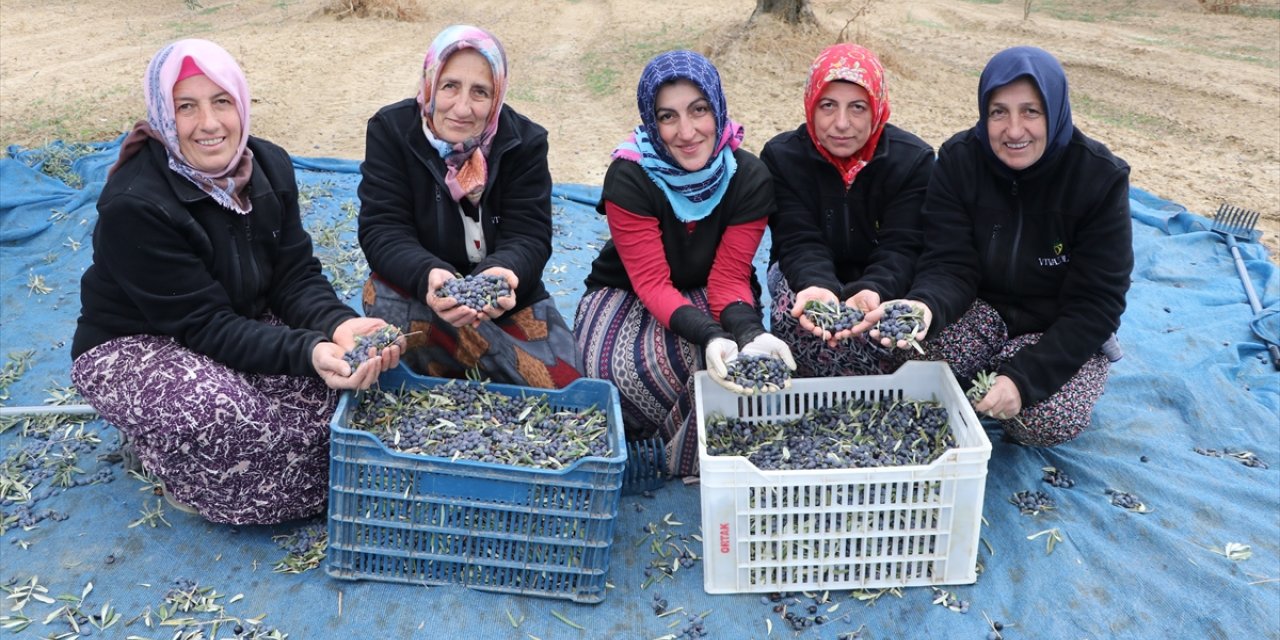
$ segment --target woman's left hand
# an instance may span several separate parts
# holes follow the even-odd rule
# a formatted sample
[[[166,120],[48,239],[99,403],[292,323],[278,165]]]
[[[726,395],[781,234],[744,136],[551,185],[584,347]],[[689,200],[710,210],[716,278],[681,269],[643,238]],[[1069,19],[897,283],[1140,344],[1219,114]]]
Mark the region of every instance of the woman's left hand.
[[[348,351],[355,346],[355,336],[368,334],[380,329],[388,323],[378,318],[356,317],[343,322],[334,330],[331,340]]]
[[[327,386],[333,389],[351,389],[355,390],[366,389],[377,381],[384,359],[379,358],[371,359],[363,363],[353,371],[343,357],[347,350],[335,342],[321,341],[313,349],[311,357],[313,368]],[[398,351],[398,347],[393,347],[383,351]]]
[[[986,414],[998,420],[1009,420],[1015,418],[1023,408],[1019,390],[1012,380],[1008,376],[998,375],[987,393],[974,407],[975,411]]]
[[[517,305],[515,292],[519,284],[519,279],[512,270],[502,267],[491,267],[480,273],[486,275],[495,276],[504,279],[512,290],[510,294],[497,299],[496,306],[486,305],[483,311],[489,318],[496,319]]]
[[[367,317],[356,317],[343,322],[335,329],[332,341],[344,349],[344,353],[354,348],[356,336],[366,335],[384,328],[388,323],[379,318]],[[372,352],[370,360],[376,364],[378,374],[398,366],[399,360],[407,345],[406,340],[402,334],[390,345],[377,352]]]
[[[874,341],[878,341],[883,346],[889,348],[910,349],[913,345],[905,340],[899,340],[895,342],[887,336],[882,336],[877,327],[889,307],[899,303],[904,303],[910,305],[923,316],[920,321],[917,332],[912,336],[918,344],[924,342],[932,322],[932,310],[922,302],[908,299],[896,299],[882,302],[879,306],[866,312],[863,320],[852,329],[855,334],[867,331],[870,338]]]
[[[863,289],[848,298],[844,304],[861,312],[865,315],[871,311],[880,307],[881,301],[880,296],[875,290]],[[837,338],[842,340],[858,335],[872,326],[859,322],[849,329],[837,334]]]
[[[765,332],[760,334],[739,350],[742,355],[767,356],[781,359],[790,370],[794,371],[797,366],[789,347],[784,341],[769,333]]]

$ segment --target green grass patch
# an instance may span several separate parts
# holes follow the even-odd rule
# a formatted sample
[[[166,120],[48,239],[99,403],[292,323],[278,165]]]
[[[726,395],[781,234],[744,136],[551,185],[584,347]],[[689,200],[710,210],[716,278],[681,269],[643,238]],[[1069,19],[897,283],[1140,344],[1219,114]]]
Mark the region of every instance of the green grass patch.
[[[593,95],[600,96],[611,94],[615,92],[617,88],[615,83],[619,74],[617,70],[607,67],[589,70],[587,74],[586,83],[587,87]]]
[[[1069,0],[1034,0],[1031,7],[1031,14],[1041,13],[1060,20],[1094,23],[1098,22],[1117,21],[1136,16],[1140,13],[1135,6],[1134,0],[1120,0],[1099,6],[1091,3],[1085,3]]]
[[[1039,14],[1062,20],[1095,22],[1096,18],[1093,14],[1081,11],[1073,7],[1065,7],[1061,6],[1056,3],[1049,3],[1041,1],[1033,3],[1029,13],[1032,16]]]
[[[1153,46],[1168,46],[1172,44],[1168,39],[1143,36],[1134,36],[1133,39],[1138,45]]]
[[[1172,120],[1159,116],[1129,111],[1108,103],[1094,99],[1087,95],[1082,93],[1073,92],[1071,97],[1072,107],[1074,111],[1109,125],[1135,130],[1170,132],[1177,128],[1177,124]]]
[[[165,27],[173,32],[175,38],[179,38],[213,32],[214,26],[211,22],[195,21],[183,21],[166,23]]]
[[[1271,69],[1280,68],[1280,60],[1271,48],[1241,43],[1222,43],[1225,48],[1217,48],[1181,42],[1173,39],[1143,37],[1139,36],[1134,39],[1139,43],[1145,45],[1165,47],[1184,52],[1192,53],[1218,59],[1252,63]],[[1191,36],[1195,34],[1192,30],[1180,27],[1171,27],[1157,30],[1158,33],[1180,36]]]
[[[675,49],[692,49],[696,34],[683,33],[678,35],[668,33],[668,29],[665,25],[660,31],[644,34],[632,41],[623,44],[620,53],[625,59],[642,65],[659,53]]]
[[[1195,30],[1186,27],[1174,25],[1155,27],[1153,31],[1157,33],[1169,35],[1184,36],[1195,34]]]
[[[524,103],[538,102],[537,94],[529,86],[523,85],[518,85],[509,89],[506,95],[506,100]]]
[[[909,11],[907,18],[907,23],[913,25],[921,26],[932,29],[942,31],[947,31],[952,30],[947,25],[930,20],[916,17]]]
[[[641,34],[632,39],[620,42],[600,52],[589,52],[582,56],[581,63],[584,69],[583,82],[588,91],[595,96],[611,95],[619,92],[619,78],[638,78],[643,66],[657,54],[676,49],[692,49],[697,34],[683,32],[673,35],[665,26],[658,31]]]
[[[130,95],[135,89],[131,86],[117,86],[108,90],[91,95],[70,97],[56,90],[54,95],[48,98],[34,98],[21,115],[9,113],[0,122],[0,140],[30,146],[42,146],[52,141],[80,142],[104,140],[118,136],[124,128],[132,124],[138,118],[126,118],[119,121],[108,121],[103,118],[104,113],[113,113],[113,106],[124,96]]]
[[[587,53],[580,59],[585,69],[585,86],[593,96],[603,96],[615,93],[618,89],[616,82],[620,74],[618,69],[613,66],[612,56],[607,56],[595,53]]]
[[[1242,6],[1236,6],[1231,8],[1231,14],[1249,17],[1263,18],[1267,19],[1280,20],[1280,7]]]
[[[1233,51],[1214,49],[1200,46],[1186,45],[1176,47],[1180,50],[1222,60],[1246,62],[1273,69],[1280,68],[1280,60],[1273,58],[1266,58],[1255,55]],[[1247,47],[1248,51],[1257,49],[1252,47]]]

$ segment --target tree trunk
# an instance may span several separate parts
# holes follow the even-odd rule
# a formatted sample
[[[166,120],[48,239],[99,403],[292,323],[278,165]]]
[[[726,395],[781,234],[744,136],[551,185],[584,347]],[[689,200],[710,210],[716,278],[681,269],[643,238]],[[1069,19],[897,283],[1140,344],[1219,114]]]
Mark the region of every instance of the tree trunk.
[[[816,23],[816,19],[812,11],[809,0],[757,0],[757,5],[752,17],[761,14],[771,14],[789,24]]]

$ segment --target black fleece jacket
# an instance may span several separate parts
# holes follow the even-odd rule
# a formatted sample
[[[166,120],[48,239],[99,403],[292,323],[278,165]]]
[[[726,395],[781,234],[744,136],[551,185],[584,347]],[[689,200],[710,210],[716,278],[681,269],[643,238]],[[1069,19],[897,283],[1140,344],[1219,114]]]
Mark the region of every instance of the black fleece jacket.
[[[508,315],[549,296],[540,278],[552,251],[551,177],[547,157],[547,131],[505,105],[487,159],[488,175],[478,210],[488,253],[478,264],[469,263],[459,205],[451,197],[444,178],[448,170],[438,153],[431,148],[422,129],[421,115],[415,99],[407,99],[382,108],[368,121],[366,151],[358,193],[361,201],[358,236],[371,270],[396,288],[422,302],[426,298],[429,272],[436,267],[466,276],[496,266],[512,270],[520,282],[515,292],[517,304]]]
[[[339,323],[359,315],[337,297],[313,254],[311,240],[301,224],[294,170],[288,154],[278,146],[250,136],[254,167],[248,188],[253,210],[245,216],[222,207],[188,180],[168,169],[165,147],[154,140],[111,175],[98,201],[98,220],[93,234],[94,260],[80,281],[82,308],[72,346],[72,359],[115,337],[144,334],[172,336],[186,347],[243,372],[315,376],[310,354],[318,342],[331,338]],[[255,320],[270,311],[288,326],[274,326]]]
[[[1053,395],[1102,345],[1119,326],[1134,260],[1128,192],[1129,166],[1101,144],[1075,129],[1066,148],[1055,158],[1014,175],[982,147],[988,143],[969,130],[957,134],[942,146],[923,209],[927,241],[909,297],[926,303],[933,313],[930,338],[963,314],[977,297],[994,306],[1008,327],[1010,337],[1042,331],[1039,343],[1023,349],[998,372],[1013,379],[1026,407]]]
[[[812,286],[825,288],[844,299],[866,288],[877,292],[883,301],[901,296],[909,286],[923,241],[920,212],[934,163],[934,150],[919,137],[887,123],[872,158],[846,190],[837,169],[819,154],[804,125],[774,137],[765,146],[760,157],[773,175],[778,211],[769,219],[772,238],[771,263],[778,263],[789,284],[796,292]]]

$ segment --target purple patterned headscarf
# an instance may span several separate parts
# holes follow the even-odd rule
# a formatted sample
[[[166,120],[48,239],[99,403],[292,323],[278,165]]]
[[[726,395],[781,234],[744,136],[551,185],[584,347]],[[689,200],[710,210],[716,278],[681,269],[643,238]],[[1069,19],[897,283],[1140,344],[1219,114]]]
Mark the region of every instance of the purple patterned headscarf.
[[[711,62],[694,51],[676,50],[657,55],[648,63],[642,73],[637,89],[637,99],[641,122],[627,139],[613,151],[612,158],[637,162],[667,196],[677,217],[686,222],[701,220],[711,213],[723,197],[736,170],[736,162],[733,153],[743,141],[743,128],[728,117],[726,102],[718,72]],[[696,86],[709,103],[715,118],[717,144],[706,165],[697,171],[687,171],[676,162],[661,139],[657,123],[656,104],[657,95],[663,85],[678,79],[688,80]]]
[[[426,54],[417,99],[423,122],[423,131],[432,147],[439,153],[448,168],[446,183],[454,200],[459,202],[465,195],[473,204],[478,203],[487,179],[487,156],[497,129],[500,112],[504,102],[507,85],[507,64],[504,50],[498,40],[487,31],[470,25],[453,25],[440,32],[432,42]],[[450,56],[463,49],[472,49],[481,54],[490,65],[494,87],[494,102],[484,128],[478,137],[455,144],[440,140],[432,129],[431,120],[435,110],[434,91],[445,63]]]
[[[161,142],[167,151],[169,168],[190,181],[225,208],[244,214],[251,212],[251,200],[242,197],[252,172],[252,152],[247,147],[250,120],[249,111],[250,96],[244,73],[231,55],[216,43],[200,39],[183,39],[165,46],[152,58],[143,81],[144,96],[147,107],[147,120],[138,122],[122,144],[119,157],[109,171],[109,175],[144,147],[147,139],[155,139]],[[186,58],[191,59],[206,76],[234,99],[241,126],[241,134],[235,155],[226,167],[215,173],[202,171],[192,166],[182,154],[178,138],[173,91]]]

